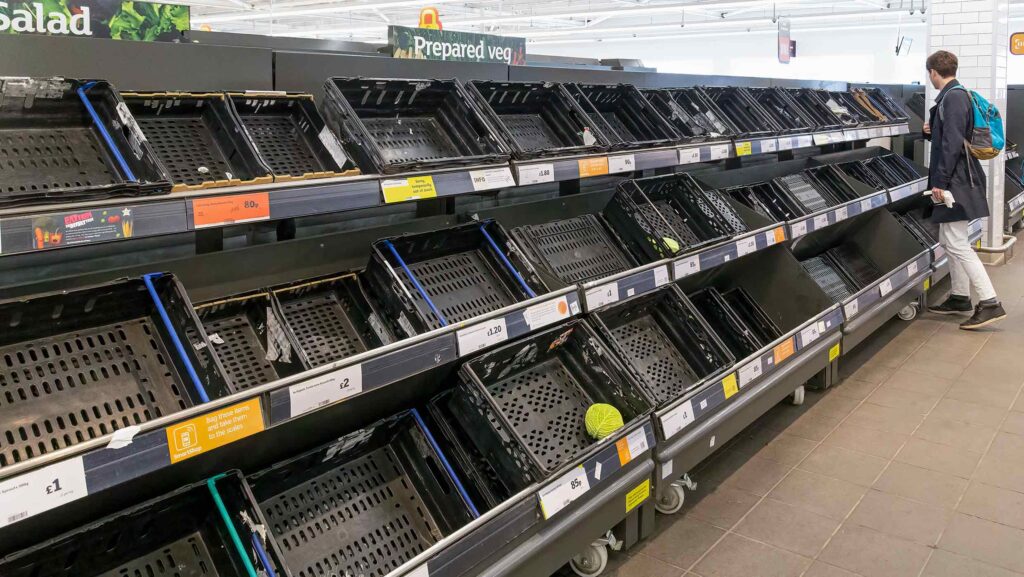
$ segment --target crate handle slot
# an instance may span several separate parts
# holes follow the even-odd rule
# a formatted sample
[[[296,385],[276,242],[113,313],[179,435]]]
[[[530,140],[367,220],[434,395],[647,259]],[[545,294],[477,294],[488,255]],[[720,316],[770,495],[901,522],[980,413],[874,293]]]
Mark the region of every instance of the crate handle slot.
[[[520,273],[512,264],[498,246],[486,229],[486,223],[480,225],[480,230],[487,241],[503,263],[513,275],[530,298],[537,297],[536,293],[529,287]]]
[[[104,125],[85,92],[97,83],[91,82],[77,88],[77,93],[79,97],[107,145],[110,149],[122,170],[127,180],[134,182],[138,182],[138,180],[130,168]]]
[[[408,267],[390,240],[385,240],[384,243],[405,273],[409,278],[417,290],[425,300],[428,306],[438,319],[443,327],[449,324],[438,308],[435,305],[416,277]]]
[[[220,515],[227,528],[232,541],[244,564],[249,577],[259,577],[245,550],[234,524],[231,520],[222,498],[216,486],[216,481],[226,476],[226,474],[222,473],[207,480],[207,485]]]
[[[457,475],[430,431],[416,408],[409,410],[421,431],[425,436],[435,453],[439,458],[445,470],[455,485],[458,492],[471,511],[474,519],[479,518],[480,514],[468,494]]]
[[[196,389],[203,403],[209,402],[209,398],[204,386],[198,376],[187,355],[183,345],[172,325],[168,314],[154,287],[153,279],[162,277],[164,273],[150,273],[142,276],[144,282],[165,327],[168,332],[178,354],[185,366],[186,370]]]

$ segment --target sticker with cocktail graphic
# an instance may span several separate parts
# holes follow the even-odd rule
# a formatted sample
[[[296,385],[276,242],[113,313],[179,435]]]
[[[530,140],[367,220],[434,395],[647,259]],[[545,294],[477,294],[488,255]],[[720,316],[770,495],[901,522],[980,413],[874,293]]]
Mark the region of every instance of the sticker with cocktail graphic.
[[[125,207],[117,209],[91,210],[60,215],[52,215],[33,218],[33,248],[39,250],[64,246],[130,238],[134,235],[134,223],[131,207]]]

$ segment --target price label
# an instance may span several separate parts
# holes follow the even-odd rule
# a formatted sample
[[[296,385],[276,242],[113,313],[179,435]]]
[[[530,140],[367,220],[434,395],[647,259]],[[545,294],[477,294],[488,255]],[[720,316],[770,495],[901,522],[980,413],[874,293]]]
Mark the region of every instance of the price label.
[[[739,387],[743,388],[750,384],[761,376],[763,371],[761,359],[757,358],[740,368],[739,373]]]
[[[668,283],[670,279],[667,265],[663,266],[660,266],[654,269],[654,282],[656,287],[660,287]]]
[[[828,226],[829,226],[829,222],[828,213],[827,213],[813,217],[813,226],[814,230],[819,230]]]
[[[569,318],[570,314],[570,309],[567,297],[563,296],[553,300],[533,305],[527,308],[524,312],[524,318],[531,331],[560,321]]]
[[[396,179],[381,180],[381,188],[385,203],[393,203],[430,198],[436,198],[437,194],[432,175]]]
[[[865,199],[860,201],[860,207],[862,213],[870,211],[873,207],[872,199]]]
[[[827,145],[832,141],[828,133],[815,133],[813,136],[813,143],[818,146]]]
[[[695,255],[674,261],[673,265],[674,269],[674,278],[680,279],[701,271],[701,267],[699,257]]]
[[[518,167],[519,185],[527,185],[550,182],[554,182],[554,165],[551,163],[527,165]]]
[[[713,145],[709,147],[709,156],[711,160],[718,160],[725,159],[729,157],[729,148],[730,148],[728,144],[722,144],[720,145]]]
[[[700,152],[700,148],[678,149],[678,163],[681,165],[697,163],[701,162]]]
[[[731,373],[722,380],[723,391],[726,399],[728,399],[735,395],[738,391],[737,377],[736,373]]]
[[[795,239],[804,235],[807,233],[807,220],[802,220],[791,225],[791,237]]]
[[[898,126],[896,130],[897,134],[907,134],[910,132],[909,125],[907,124],[903,124]],[[1014,155],[1015,159],[1017,157],[1016,152]]]
[[[777,140],[771,139],[769,140],[764,140],[760,141],[760,149],[762,153],[773,152],[778,151],[778,145]]]
[[[585,294],[588,311],[592,311],[605,305],[619,301],[619,291],[617,282],[613,282],[594,288],[588,289]]]
[[[918,266],[917,262],[912,262],[907,266],[908,275],[912,277],[913,276],[917,274],[918,270]]]
[[[583,496],[590,488],[589,482],[584,467],[580,465],[570,471],[540,491],[538,495],[544,519],[549,519],[577,499]]]
[[[835,218],[837,222],[844,220],[848,218],[848,207],[843,206],[838,208],[834,212]]]
[[[483,349],[487,347],[507,340],[508,336],[505,318],[500,317],[460,330],[456,332],[459,355],[463,356]]]
[[[794,148],[794,144],[795,138],[790,137],[778,138],[778,150],[781,151],[790,150]]]
[[[611,174],[627,172],[631,172],[636,170],[635,158],[635,154],[627,154],[623,155],[617,155],[608,157],[608,172]]]
[[[777,366],[780,363],[791,356],[794,352],[794,340],[791,336],[790,338],[776,346],[773,350],[774,361]]]
[[[0,527],[4,527],[86,496],[88,492],[83,461],[81,455],[0,482]]]
[[[857,315],[859,311],[859,304],[856,298],[850,302],[844,305],[844,312],[847,319],[850,319]]]
[[[616,446],[621,466],[624,466],[647,451],[649,447],[648,444],[645,430],[641,427],[616,442]]]
[[[847,142],[852,141],[856,141],[859,135],[859,131],[855,130],[848,130],[843,133],[843,139]]]
[[[811,147],[814,143],[814,138],[810,135],[802,135],[797,137],[796,138],[797,142],[797,146],[802,147],[800,148],[807,147]]]
[[[193,219],[193,225],[195,229],[268,220],[270,219],[269,193],[252,193],[246,194],[201,198],[192,199]]]
[[[747,238],[741,239],[736,242],[737,253],[740,257],[753,252],[757,251],[756,240],[756,236],[752,236]]]
[[[497,168],[469,171],[474,191],[481,191],[512,187],[516,186],[510,168],[505,167]]]
[[[578,170],[580,178],[584,178],[603,175],[607,175],[609,171],[608,157],[598,157],[594,158],[578,159]]]
[[[891,293],[893,289],[891,279],[887,278],[880,283],[879,288],[880,296],[884,297]]]
[[[667,440],[681,431],[689,425],[694,422],[695,418],[691,401],[688,400],[683,402],[663,415],[661,418],[662,429]]]
[[[747,141],[745,142],[737,142],[735,145],[736,155],[741,156],[752,155],[752,142]]]
[[[868,130],[866,129],[861,129],[857,131],[857,136],[858,140],[862,140],[870,138],[870,134]]]
[[[802,346],[806,346],[812,343],[818,339],[820,335],[819,328],[815,322],[809,326],[803,329],[800,333],[800,335]]]
[[[845,135],[840,131],[831,133],[830,138],[833,143],[841,143],[845,142]]]
[[[362,368],[359,364],[336,370],[289,387],[289,393],[291,412],[291,416],[294,417],[352,396],[362,392]]]

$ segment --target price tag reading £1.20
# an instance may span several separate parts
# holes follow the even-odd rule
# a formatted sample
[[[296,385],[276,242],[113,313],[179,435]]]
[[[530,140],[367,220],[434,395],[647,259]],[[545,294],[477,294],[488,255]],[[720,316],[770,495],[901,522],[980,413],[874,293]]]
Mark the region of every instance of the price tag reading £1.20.
[[[482,322],[456,332],[459,355],[461,356],[481,350],[487,347],[507,340],[508,336],[505,317],[501,317]]]

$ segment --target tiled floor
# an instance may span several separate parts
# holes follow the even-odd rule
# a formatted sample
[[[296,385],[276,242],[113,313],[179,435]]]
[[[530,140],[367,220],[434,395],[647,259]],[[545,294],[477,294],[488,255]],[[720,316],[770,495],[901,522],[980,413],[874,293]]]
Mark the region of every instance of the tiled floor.
[[[1024,257],[1002,267],[989,269],[1010,316],[995,331],[972,333],[957,330],[960,319],[922,313],[912,324],[894,320],[843,361],[844,382],[824,393],[808,391],[804,407],[780,404],[692,474],[699,486],[679,515],[658,517],[656,534],[627,554],[613,555],[607,575],[617,577],[1024,577],[1024,328]]]

